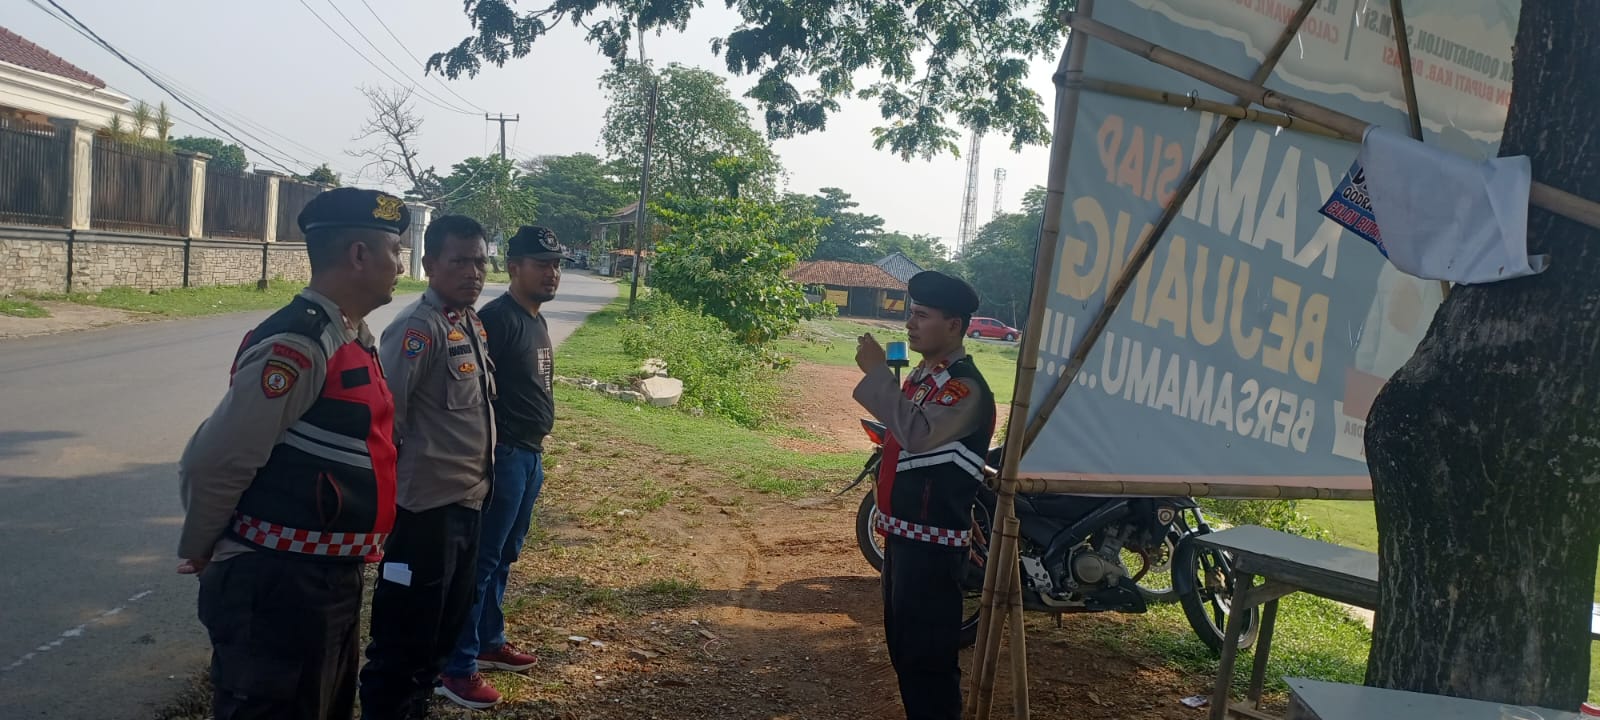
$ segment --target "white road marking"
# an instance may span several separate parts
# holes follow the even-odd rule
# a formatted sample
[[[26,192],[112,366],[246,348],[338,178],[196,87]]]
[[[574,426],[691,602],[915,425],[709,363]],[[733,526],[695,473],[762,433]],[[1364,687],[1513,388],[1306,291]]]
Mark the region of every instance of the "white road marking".
[[[6,673],[22,666],[44,653],[57,649],[69,640],[83,636],[90,627],[123,612],[132,604],[152,594],[153,590],[144,590],[130,597],[122,604],[101,613],[83,624],[64,631],[52,641],[39,646],[33,651],[25,654],[10,664],[0,669],[0,673]]]

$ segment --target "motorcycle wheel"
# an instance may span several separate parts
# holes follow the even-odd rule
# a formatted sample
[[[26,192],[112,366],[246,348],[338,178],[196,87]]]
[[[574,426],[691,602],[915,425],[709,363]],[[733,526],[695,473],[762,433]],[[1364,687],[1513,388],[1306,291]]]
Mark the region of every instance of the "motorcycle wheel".
[[[883,572],[883,537],[875,529],[878,525],[878,510],[877,493],[868,489],[866,496],[861,499],[861,507],[856,509],[856,547],[861,548],[861,555],[872,565],[872,569]]]
[[[1220,655],[1227,623],[1232,611],[1232,600],[1235,590],[1230,558],[1227,553],[1208,548],[1199,548],[1191,536],[1179,543],[1173,559],[1174,585],[1184,588],[1178,599],[1188,621],[1202,643],[1206,645],[1214,655]],[[1252,647],[1259,630],[1259,607],[1249,609],[1237,648],[1243,650]]]
[[[1177,537],[1170,533],[1161,547],[1154,550],[1148,555],[1126,549],[1122,549],[1121,558],[1135,581],[1138,590],[1148,604],[1166,604],[1178,602],[1180,598],[1174,582],[1173,573]]]

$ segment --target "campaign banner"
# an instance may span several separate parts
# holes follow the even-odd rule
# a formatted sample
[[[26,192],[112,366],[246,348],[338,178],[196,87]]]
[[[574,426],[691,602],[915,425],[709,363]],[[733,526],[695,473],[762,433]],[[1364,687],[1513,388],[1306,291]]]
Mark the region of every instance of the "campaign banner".
[[[1106,492],[1137,492],[1139,483],[1164,483],[1271,488],[1370,489],[1363,444],[1366,413],[1383,382],[1414,352],[1443,296],[1438,283],[1410,277],[1390,267],[1381,252],[1320,211],[1349,175],[1360,145],[1242,121],[1235,130],[1134,282],[1065,398],[1022,459],[1020,477],[1104,482]],[[1221,121],[1216,115],[1083,90],[1074,124],[1057,259],[1045,288],[1047,308],[1039,318],[1041,356],[1032,396],[1035,409],[1056,383],[1139,240],[1147,234]],[[1490,157],[1498,147],[1511,87],[1510,56],[1520,3],[1513,0],[1407,0],[1407,19],[1426,140],[1468,157]],[[1387,3],[1321,0],[1290,46],[1267,87],[1390,127],[1406,127],[1402,82]],[[1241,76],[1251,77],[1299,4],[1288,0],[1096,0],[1094,19]],[[1084,76],[1227,102],[1233,97],[1107,44],[1088,39]]]
[[[1383,243],[1371,202],[1370,194],[1365,177],[1365,171],[1358,158],[1351,166],[1332,195],[1322,207],[1320,213],[1338,223],[1358,236],[1374,244],[1384,256],[1388,258],[1388,252]]]

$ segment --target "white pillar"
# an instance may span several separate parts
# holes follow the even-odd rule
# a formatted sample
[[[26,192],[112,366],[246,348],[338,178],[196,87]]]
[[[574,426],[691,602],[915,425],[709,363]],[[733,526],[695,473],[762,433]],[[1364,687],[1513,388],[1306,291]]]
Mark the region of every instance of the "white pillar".
[[[417,202],[407,202],[406,204],[410,211],[410,224],[409,228],[411,253],[410,260],[410,273],[412,278],[420,280],[426,280],[426,273],[422,265],[422,259],[424,248],[424,232],[431,219],[432,206]]]
[[[68,170],[70,174],[68,206],[64,225],[69,229],[81,230],[90,228],[93,166],[93,131],[76,120],[53,118],[49,121],[68,137]]]
[[[193,239],[204,238],[204,225],[206,166],[211,156],[204,153],[194,153],[183,151],[174,153],[181,158],[186,158],[190,163],[189,211],[184,228],[184,236]]]
[[[266,178],[264,223],[262,235],[263,242],[270,243],[276,242],[280,185],[281,181],[285,176],[281,173],[271,170],[259,169],[254,172]]]

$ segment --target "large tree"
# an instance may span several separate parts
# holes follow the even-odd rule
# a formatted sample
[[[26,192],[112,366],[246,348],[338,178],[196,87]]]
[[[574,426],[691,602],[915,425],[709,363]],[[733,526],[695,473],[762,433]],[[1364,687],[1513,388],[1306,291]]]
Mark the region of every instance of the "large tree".
[[[207,164],[208,170],[216,169],[234,173],[243,173],[249,168],[249,162],[242,147],[216,138],[192,136],[186,136],[170,141],[172,149],[206,154],[211,157]]]
[[[956,262],[960,269],[978,292],[982,302],[979,313],[1002,319],[1019,328],[1027,321],[1033,265],[1042,220],[1045,191],[1044,187],[1034,187],[1025,194],[1022,213],[1003,213],[984,225],[964,249]]]
[[[741,194],[769,198],[775,189],[780,166],[768,142],[753,128],[747,109],[729,94],[724,80],[715,73],[674,63],[659,71],[634,63],[608,72],[600,81],[609,98],[601,139],[608,154],[631,181],[636,183],[642,166],[649,92],[652,84],[658,88],[650,183],[653,194],[670,194],[688,197],[715,197],[729,195],[725,171],[719,171],[719,160],[726,166],[728,157],[737,159],[742,175]]]
[[[743,19],[712,44],[731,72],[759,77],[748,94],[764,112],[768,135],[777,139],[824,128],[842,98],[856,96],[875,100],[887,124],[875,129],[876,145],[906,157],[957,151],[961,133],[953,125],[1010,135],[1014,147],[1047,142],[1048,131],[1040,97],[1027,86],[1029,61],[1057,54],[1063,37],[1058,15],[1073,5],[1072,0],[994,0],[986,2],[902,2],[891,0],[849,0],[845,2],[793,2],[789,0],[744,0],[729,4]],[[431,56],[427,67],[453,77],[476,74],[485,62],[497,65],[526,56],[540,38],[563,23],[588,29],[587,38],[619,67],[627,63],[636,32],[682,30],[703,3],[682,1],[641,3],[630,0],[552,0],[545,6],[517,12],[514,0],[464,0],[464,8],[475,32],[451,50]]]
[[[1550,270],[1533,278],[1453,288],[1413,358],[1384,386],[1372,409],[1365,438],[1376,498],[1382,572],[1379,608],[1367,678],[1374,685],[1573,710],[1587,695],[1590,613],[1600,532],[1600,371],[1600,232],[1534,208],[1528,220],[1529,251],[1552,255]],[[1594,23],[1600,1],[1523,0],[1513,59],[1514,87],[1501,153],[1527,154],[1540,180],[1587,198],[1600,200],[1600,155],[1590,150],[1600,138],[1591,110],[1600,100],[1600,32]]]
[[[579,153],[571,155],[549,155],[532,158],[521,165],[524,174],[520,180],[522,185],[531,190],[538,202],[540,224],[550,228],[568,244],[586,242],[590,224],[599,218],[606,217],[628,203],[638,190],[617,179],[618,170],[592,154]]]
[[[363,175],[370,169],[384,182],[398,182],[415,189],[432,168],[425,168],[418,159],[420,154],[419,141],[424,119],[415,111],[412,89],[408,87],[387,89],[379,87],[361,87],[361,92],[368,101],[370,116],[364,123],[354,140],[367,143],[365,147],[346,153],[366,162],[358,171]]]
[[[944,270],[952,266],[949,250],[937,236],[922,234],[907,234],[899,232],[886,232],[872,238],[869,245],[874,255],[880,258],[898,252],[904,255],[925,269],[936,270]]]
[[[534,222],[538,205],[534,193],[521,182],[521,175],[511,160],[492,155],[485,157],[470,157],[454,165],[451,174],[440,180],[442,193],[433,200],[440,214],[465,214],[479,221],[489,233],[491,241],[498,235],[508,237],[516,232],[518,226]]]
[[[651,272],[652,285],[678,302],[721,320],[741,341],[756,346],[791,332],[801,320],[815,314],[820,308],[807,302],[800,284],[787,278],[784,274],[815,247],[818,222],[805,201],[791,196],[780,203],[734,198],[689,199],[669,196],[654,204],[652,210],[669,232],[656,246],[656,257]]]
[[[813,198],[815,215],[825,223],[819,232],[819,241],[810,259],[868,263],[882,257],[871,244],[883,233],[884,219],[878,216],[860,213],[852,210],[860,205],[847,192],[837,187],[823,187]]]

